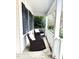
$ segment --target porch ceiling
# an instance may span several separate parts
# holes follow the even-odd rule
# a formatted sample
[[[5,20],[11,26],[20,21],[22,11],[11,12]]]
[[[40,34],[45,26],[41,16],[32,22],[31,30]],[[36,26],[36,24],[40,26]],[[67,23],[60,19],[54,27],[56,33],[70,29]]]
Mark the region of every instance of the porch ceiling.
[[[30,10],[33,15],[36,16],[46,16],[48,13],[49,15],[52,10],[54,6],[54,2],[57,0],[23,0],[23,2],[28,10]],[[51,10],[50,11],[50,9],[51,9]]]

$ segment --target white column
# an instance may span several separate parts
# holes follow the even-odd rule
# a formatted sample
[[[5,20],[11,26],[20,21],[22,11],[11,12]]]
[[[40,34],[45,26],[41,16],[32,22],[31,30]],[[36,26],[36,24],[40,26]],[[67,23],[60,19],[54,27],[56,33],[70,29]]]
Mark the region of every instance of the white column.
[[[61,43],[60,52],[60,59],[63,59],[63,39],[61,39]]]
[[[46,20],[45,25],[45,33],[47,36],[48,24],[48,17],[46,15],[45,20]]]
[[[46,23],[45,30],[49,29],[48,28],[48,17],[46,17]]]
[[[55,37],[58,38],[59,38],[59,35],[60,23],[61,12],[62,6],[62,0],[57,0],[57,7],[56,14],[56,18],[55,31]]]
[[[20,8],[19,10],[20,5],[20,1],[18,0],[16,0],[16,52],[17,54],[21,53],[21,49],[20,40],[20,33],[19,35],[20,29],[20,24],[19,26],[20,23],[19,16],[20,18],[19,13]]]
[[[53,47],[52,52],[53,50],[53,58],[58,59],[60,59],[60,50],[61,44],[61,40],[57,38],[54,38],[54,42],[53,45],[54,43]]]
[[[57,4],[56,17],[55,30],[54,45],[53,48],[53,57],[56,59],[60,59],[60,53],[61,41],[59,37],[60,24],[61,11],[62,7],[62,0],[57,0]]]

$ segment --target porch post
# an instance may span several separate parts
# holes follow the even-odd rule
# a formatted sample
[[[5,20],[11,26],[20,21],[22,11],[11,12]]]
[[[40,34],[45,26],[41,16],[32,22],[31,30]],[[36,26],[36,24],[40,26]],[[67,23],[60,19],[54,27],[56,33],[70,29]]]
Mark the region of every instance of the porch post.
[[[47,36],[48,24],[48,17],[46,15],[45,20],[46,18],[45,27],[45,33]]]
[[[46,17],[46,24],[45,28],[47,31],[48,27],[48,17]]]
[[[61,14],[62,4],[62,0],[57,0],[57,8],[56,13],[56,17],[55,30],[55,37],[58,38],[59,38],[59,34],[60,26],[60,20]]]
[[[54,45],[53,48],[53,58],[56,59],[60,59],[60,53],[61,41],[59,37],[60,24],[61,11],[62,7],[62,0],[56,0],[57,2],[56,17],[55,30]]]

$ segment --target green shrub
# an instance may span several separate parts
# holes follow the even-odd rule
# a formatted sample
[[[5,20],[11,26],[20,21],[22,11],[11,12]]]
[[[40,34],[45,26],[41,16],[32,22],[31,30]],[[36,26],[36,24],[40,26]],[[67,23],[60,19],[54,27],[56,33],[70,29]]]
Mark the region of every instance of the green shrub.
[[[43,17],[41,16],[34,16],[34,28],[44,28],[45,26],[45,25],[42,20],[43,20]]]
[[[48,29],[52,29],[53,31],[54,27],[53,25],[49,26],[48,25]]]
[[[60,36],[59,34],[60,38],[63,38],[63,28],[60,28]]]

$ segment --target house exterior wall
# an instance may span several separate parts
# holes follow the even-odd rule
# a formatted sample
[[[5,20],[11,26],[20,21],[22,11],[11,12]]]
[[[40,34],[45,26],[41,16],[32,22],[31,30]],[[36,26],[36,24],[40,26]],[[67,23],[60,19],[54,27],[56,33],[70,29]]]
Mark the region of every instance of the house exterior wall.
[[[16,0],[16,53],[20,53],[21,51],[20,47],[21,49],[20,42],[20,20],[18,19],[20,19],[19,15],[20,17],[19,10],[19,5],[20,1],[18,0]]]
[[[33,25],[34,19],[33,21],[33,16],[30,11],[26,8],[24,4],[22,2],[22,17],[23,29],[23,36],[25,34],[29,31],[33,29]]]
[[[21,0],[16,0],[16,54],[18,54],[22,53],[23,49],[24,51],[24,45],[23,34],[23,30],[22,27],[23,29],[22,24],[22,13]]]
[[[27,14],[29,13],[25,14],[24,11],[22,15],[22,4],[21,0],[16,0],[16,53],[18,54],[22,53],[25,47],[26,42],[25,42],[24,38],[24,34],[26,34],[26,32],[30,31],[32,28],[33,30],[33,15],[29,14],[31,15]],[[28,30],[28,28],[29,28],[31,29]],[[27,26],[29,24],[29,27]],[[29,23],[27,22],[29,21]],[[27,12],[28,12],[28,11],[27,10]],[[31,16],[32,16],[32,17],[31,18]],[[28,19],[28,17],[29,17],[29,18]],[[29,19],[30,19],[31,20],[29,20]]]

